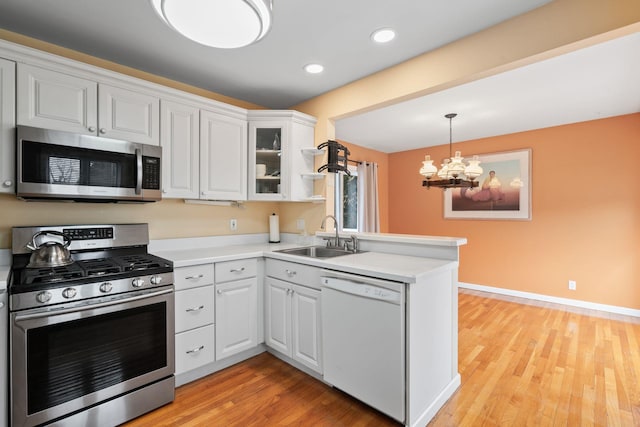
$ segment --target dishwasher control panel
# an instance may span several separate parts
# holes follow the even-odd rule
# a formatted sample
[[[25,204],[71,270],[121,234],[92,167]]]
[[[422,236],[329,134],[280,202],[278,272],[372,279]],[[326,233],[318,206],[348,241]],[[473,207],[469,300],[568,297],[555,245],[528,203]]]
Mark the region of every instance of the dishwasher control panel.
[[[365,283],[340,278],[326,277],[322,277],[321,282],[324,287],[333,289],[342,292],[368,298],[400,304],[402,300],[402,296],[401,292]]]

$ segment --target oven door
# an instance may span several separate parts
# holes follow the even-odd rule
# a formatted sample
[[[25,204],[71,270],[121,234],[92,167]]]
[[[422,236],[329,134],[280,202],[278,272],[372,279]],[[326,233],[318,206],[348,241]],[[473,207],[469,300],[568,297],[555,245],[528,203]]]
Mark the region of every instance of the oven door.
[[[173,287],[162,290],[151,290],[128,294],[120,299],[103,301],[91,305],[64,307],[58,310],[35,309],[11,314],[11,416],[13,426],[32,426],[74,413],[157,381],[174,375],[174,300]]]

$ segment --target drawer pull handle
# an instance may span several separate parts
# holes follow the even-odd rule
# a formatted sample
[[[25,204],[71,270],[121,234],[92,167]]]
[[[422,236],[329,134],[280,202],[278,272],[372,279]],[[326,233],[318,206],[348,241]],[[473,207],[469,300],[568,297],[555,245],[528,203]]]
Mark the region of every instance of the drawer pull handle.
[[[231,269],[230,272],[233,273],[240,273],[244,271],[246,269],[243,267],[236,269]]]
[[[197,353],[204,349],[204,347],[206,346],[202,345],[196,348],[191,350],[187,350],[186,353],[187,354],[192,354]]]
[[[285,271],[287,275],[291,277],[295,275],[296,275],[297,272],[292,270],[286,269]]]
[[[194,312],[199,311],[203,309],[204,309],[204,305],[200,305],[199,307],[188,308],[184,311],[189,312]]]
[[[197,275],[199,276],[189,276],[185,277],[186,280],[190,280],[203,278],[205,276],[202,274]]]

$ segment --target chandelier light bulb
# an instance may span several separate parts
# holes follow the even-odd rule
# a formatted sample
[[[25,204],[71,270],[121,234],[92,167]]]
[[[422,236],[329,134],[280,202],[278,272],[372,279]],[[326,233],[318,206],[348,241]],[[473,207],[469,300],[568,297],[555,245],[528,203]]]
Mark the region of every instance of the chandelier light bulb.
[[[462,187],[478,187],[478,182],[474,180],[481,175],[484,170],[479,166],[480,161],[478,156],[474,156],[466,165],[460,151],[456,151],[454,155],[451,155],[452,149],[452,119],[456,117],[456,113],[445,114],[445,118],[449,119],[450,136],[449,141],[449,150],[450,158],[446,158],[442,164],[440,170],[437,171],[429,155],[426,155],[419,173],[427,179],[422,184],[428,188],[433,187],[449,188]],[[433,179],[436,175],[439,179]],[[463,177],[466,177],[466,181]]]

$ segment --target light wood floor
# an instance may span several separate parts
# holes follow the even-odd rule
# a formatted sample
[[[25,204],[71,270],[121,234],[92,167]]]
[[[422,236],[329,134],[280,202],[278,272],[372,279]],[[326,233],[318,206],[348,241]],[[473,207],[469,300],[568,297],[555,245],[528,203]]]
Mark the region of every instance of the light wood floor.
[[[640,319],[605,314],[466,290],[461,290],[459,297],[459,369],[462,379],[461,387],[435,417],[429,426],[640,426]],[[126,427],[177,426],[265,426],[279,425],[324,426],[393,426],[398,424],[339,391],[334,390],[265,353],[242,363],[177,389],[175,402],[129,423]]]

